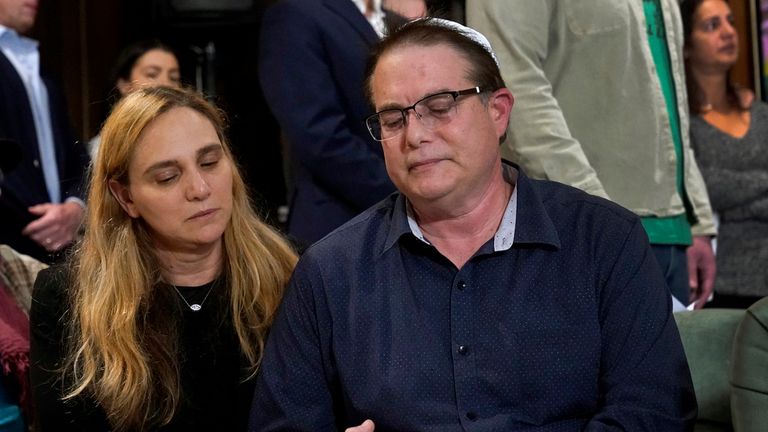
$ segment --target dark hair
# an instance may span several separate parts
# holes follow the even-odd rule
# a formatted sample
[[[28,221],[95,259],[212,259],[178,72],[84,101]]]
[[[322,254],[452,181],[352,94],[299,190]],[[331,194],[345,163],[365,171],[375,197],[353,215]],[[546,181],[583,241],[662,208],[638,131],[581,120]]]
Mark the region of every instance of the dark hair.
[[[366,69],[366,94],[369,100],[373,104],[371,81],[372,76],[378,62],[383,55],[392,50],[406,45],[427,46],[446,45],[458,51],[468,62],[470,69],[466,71],[468,79],[480,87],[483,92],[493,91],[506,87],[497,64],[490,52],[464,32],[447,26],[439,21],[430,18],[426,18],[409,22],[382,39],[374,48],[369,57]]]
[[[131,44],[124,48],[118,56],[113,67],[111,76],[113,86],[120,78],[129,82],[131,73],[139,58],[140,58],[149,51],[157,49],[174,55],[174,57],[179,58],[171,47],[156,39],[149,39],[136,42]]]
[[[103,123],[106,119],[113,107],[122,97],[117,85],[118,80],[130,81],[131,73],[138,60],[145,54],[150,51],[156,49],[172,54],[178,59],[179,57],[173,48],[157,39],[148,39],[135,42],[125,47],[119,54],[110,72],[109,78],[105,85],[103,93],[105,96],[101,110],[101,119]]]
[[[686,88],[688,95],[688,102],[690,114],[701,114],[706,101],[702,90],[700,86],[695,80],[692,74],[689,60],[685,59]],[[685,42],[685,48],[690,48],[692,37],[695,15],[704,0],[683,0],[680,4],[680,10],[683,26]],[[730,106],[742,109],[737,92],[738,88],[731,78],[729,68],[726,81],[726,96]]]

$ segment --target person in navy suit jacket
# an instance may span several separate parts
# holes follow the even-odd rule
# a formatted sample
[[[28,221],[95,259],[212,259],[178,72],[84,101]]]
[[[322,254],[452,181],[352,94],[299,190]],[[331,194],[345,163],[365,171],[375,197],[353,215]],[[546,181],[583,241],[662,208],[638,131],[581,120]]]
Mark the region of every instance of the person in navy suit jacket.
[[[378,41],[386,26],[393,26],[406,21],[404,17],[375,8],[362,12],[368,2],[348,0],[282,0],[271,6],[265,13],[260,42],[259,67],[260,80],[268,105],[278,121],[288,144],[287,153],[291,160],[291,191],[288,233],[302,246],[306,247],[395,190],[387,175],[380,146],[368,134],[364,122],[371,109],[365,97],[363,84],[366,62],[370,48]]]
[[[42,260],[51,261],[51,253],[59,251],[72,243],[82,220],[84,203],[81,199],[80,185],[88,159],[83,146],[73,138],[63,96],[49,78],[39,71],[39,56],[37,42],[23,36],[34,24],[37,8],[37,1],[0,0],[0,139],[14,142],[21,152],[20,162],[16,168],[5,175],[0,196],[0,243],[8,244],[18,251]]]

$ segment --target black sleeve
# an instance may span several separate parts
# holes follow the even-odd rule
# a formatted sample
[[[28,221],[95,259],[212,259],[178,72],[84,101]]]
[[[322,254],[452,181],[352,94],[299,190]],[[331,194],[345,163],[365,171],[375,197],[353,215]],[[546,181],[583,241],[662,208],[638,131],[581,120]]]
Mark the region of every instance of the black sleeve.
[[[66,387],[62,377],[64,360],[67,350],[65,335],[69,319],[67,311],[68,297],[66,291],[69,286],[68,274],[63,267],[53,267],[40,272],[34,286],[30,316],[30,358],[31,362],[30,373],[36,431],[102,431],[109,430],[108,424],[102,411],[82,397],[66,401],[62,400]]]

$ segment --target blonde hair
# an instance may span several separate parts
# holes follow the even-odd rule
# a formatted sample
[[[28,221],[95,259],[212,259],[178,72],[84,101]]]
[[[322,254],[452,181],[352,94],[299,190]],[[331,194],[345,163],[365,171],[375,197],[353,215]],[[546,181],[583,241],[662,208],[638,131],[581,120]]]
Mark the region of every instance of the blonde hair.
[[[128,168],[142,131],[157,117],[175,107],[188,107],[206,116],[215,127],[226,154],[233,162],[233,207],[231,219],[223,235],[224,253],[224,275],[229,286],[229,309],[242,353],[250,364],[246,379],[252,378],[258,369],[267,333],[297,258],[294,252],[281,236],[258,218],[254,211],[245,186],[224,135],[225,123],[223,114],[197,94],[189,90],[150,88],[134,92],[121,100],[107,120],[102,131],[102,147],[94,164],[90,181],[85,235],[72,259],[71,316],[68,357],[64,364],[65,382],[71,383],[64,399],[85,396],[94,399],[105,411],[110,424],[117,430],[142,430],[168,423],[174,416],[180,397],[180,381],[175,324],[162,319],[163,313],[153,313],[153,305],[165,290],[155,288],[161,284],[160,266],[154,254],[149,233],[143,221],[128,217],[111,193],[108,184],[111,179],[128,185]]]

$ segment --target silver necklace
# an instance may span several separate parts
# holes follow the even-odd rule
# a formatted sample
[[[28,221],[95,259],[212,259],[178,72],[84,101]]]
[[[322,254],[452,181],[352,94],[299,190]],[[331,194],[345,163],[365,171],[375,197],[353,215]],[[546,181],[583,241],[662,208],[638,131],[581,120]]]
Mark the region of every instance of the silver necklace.
[[[202,301],[200,303],[196,303],[190,304],[174,284],[171,285],[187,306],[193,311],[197,311],[201,310],[203,305],[207,299],[215,285],[217,281],[214,281],[211,285]]]

